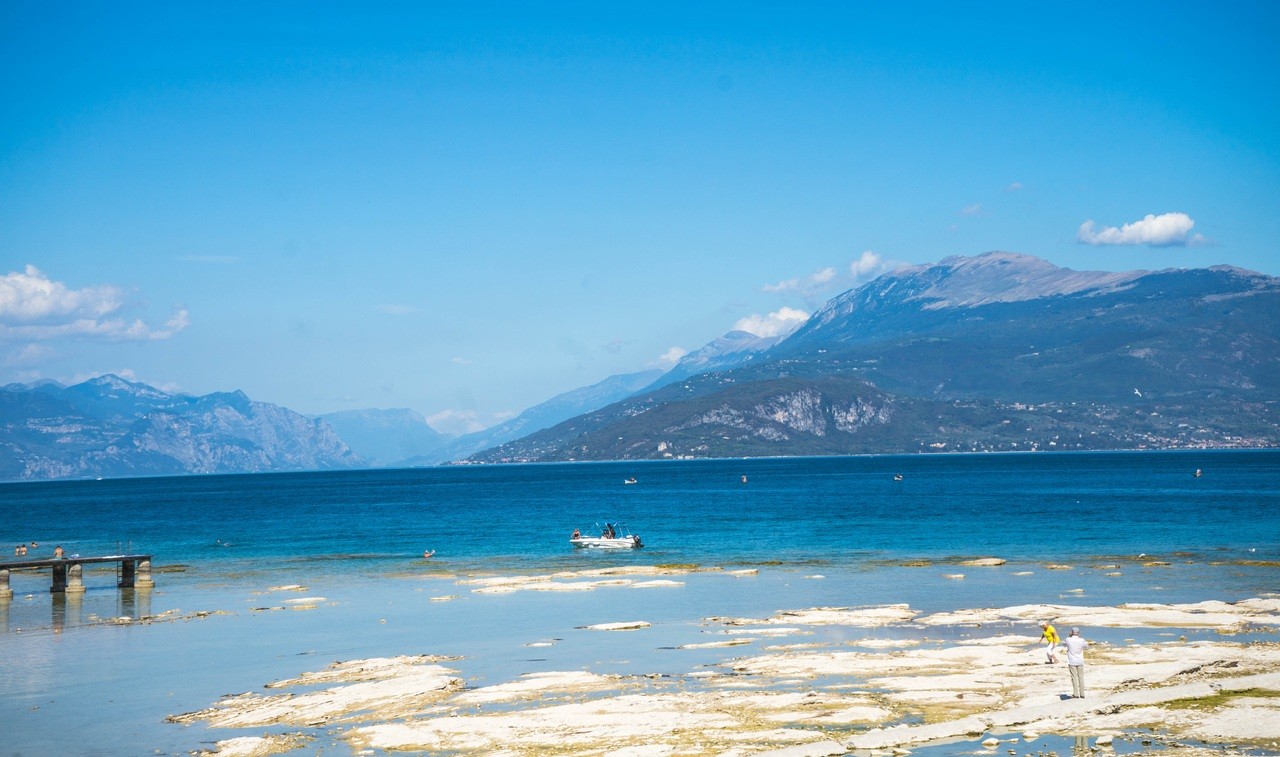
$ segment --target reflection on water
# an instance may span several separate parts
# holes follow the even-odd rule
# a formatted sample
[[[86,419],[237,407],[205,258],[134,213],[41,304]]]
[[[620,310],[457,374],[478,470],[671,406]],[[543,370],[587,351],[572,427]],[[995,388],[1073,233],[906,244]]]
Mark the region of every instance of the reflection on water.
[[[0,600],[0,634],[21,633],[45,629],[60,635],[65,629],[104,623],[121,617],[136,621],[152,615],[152,589],[115,588],[108,590],[89,591],[83,594],[55,592],[37,594],[33,592],[15,596],[12,600]],[[47,596],[49,604],[46,611],[43,598]]]
[[[52,626],[55,633],[61,633],[67,625],[81,625],[83,601],[81,595],[75,594],[70,595],[60,592],[52,594],[51,610],[52,618]]]
[[[151,615],[151,588],[138,589],[129,587],[119,589],[118,596],[118,617],[129,617],[136,620]]]
[[[1074,757],[1084,757],[1093,754],[1089,744],[1089,738],[1085,735],[1076,735],[1072,751]]]

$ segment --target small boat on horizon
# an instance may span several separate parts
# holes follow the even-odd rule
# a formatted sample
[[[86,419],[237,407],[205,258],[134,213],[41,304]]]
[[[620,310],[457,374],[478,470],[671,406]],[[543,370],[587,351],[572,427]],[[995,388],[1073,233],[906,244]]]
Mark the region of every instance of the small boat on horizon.
[[[636,484],[638,480],[634,477],[629,477],[625,479],[624,480],[624,484]]]
[[[640,536],[629,532],[625,524],[618,522],[607,522],[602,525],[596,523],[601,535],[597,537],[582,535],[581,530],[575,529],[570,538],[570,542],[573,546],[581,548],[639,548],[643,546]]]

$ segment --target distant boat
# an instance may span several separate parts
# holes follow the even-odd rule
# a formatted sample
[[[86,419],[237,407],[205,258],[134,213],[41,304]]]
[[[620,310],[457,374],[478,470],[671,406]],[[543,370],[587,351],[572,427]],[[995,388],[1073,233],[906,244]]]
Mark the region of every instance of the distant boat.
[[[894,481],[902,481],[905,477],[901,474],[895,474],[893,478]]]
[[[748,478],[746,475],[742,475],[741,478],[741,483],[745,484],[746,483],[748,482]]]
[[[601,534],[599,537],[583,536],[579,530],[575,529],[570,539],[571,545],[581,548],[638,548],[643,546],[640,536],[629,532],[625,524],[607,522],[602,525],[597,524]]]
[[[1195,471],[1194,476],[1197,477],[1201,477],[1202,475],[1202,470],[1198,468]]]
[[[636,484],[638,480],[634,477],[630,477],[625,479],[624,480],[624,484]]]

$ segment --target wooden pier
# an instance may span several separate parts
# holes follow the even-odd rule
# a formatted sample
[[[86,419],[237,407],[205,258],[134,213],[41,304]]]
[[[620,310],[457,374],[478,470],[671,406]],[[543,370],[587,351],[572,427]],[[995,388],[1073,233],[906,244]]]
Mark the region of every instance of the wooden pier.
[[[121,588],[137,588],[142,589],[155,587],[151,575],[152,555],[129,554],[90,557],[70,557],[7,561],[0,562],[0,601],[12,599],[13,593],[10,583],[10,571],[16,569],[38,569],[46,567],[52,568],[52,578],[51,593],[73,594],[84,594],[83,565],[99,563],[117,563],[117,586]]]

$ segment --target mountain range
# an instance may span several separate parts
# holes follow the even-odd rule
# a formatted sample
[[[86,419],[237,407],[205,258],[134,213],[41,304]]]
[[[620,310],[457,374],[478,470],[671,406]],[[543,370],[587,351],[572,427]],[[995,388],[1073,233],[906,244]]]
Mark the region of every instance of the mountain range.
[[[746,360],[667,384],[472,457],[471,463],[500,462],[964,451],[1280,446],[1276,402],[1280,397],[1280,279],[1233,267],[1116,273],[1072,271],[1030,256],[995,252],[899,269],[832,299],[794,332]]]
[[[112,374],[67,387],[51,381],[32,385],[10,384],[0,388],[0,480],[141,476],[198,473],[230,473],[351,468],[364,464],[327,424],[273,404],[252,401],[241,391],[195,396],[168,393]]]
[[[576,416],[599,409],[641,391],[663,375],[663,370],[653,369],[634,373],[612,376],[594,384],[563,393],[528,409],[513,418],[484,430],[460,436],[439,448],[422,453],[401,461],[406,466],[429,465],[464,459],[474,454],[549,427]]]
[[[438,433],[414,410],[357,410],[309,418],[271,403],[254,402],[238,390],[199,396],[173,394],[110,374],[69,387],[49,381],[0,387],[0,480],[277,471],[470,463],[925,452],[1280,446],[1280,279],[1228,266],[1191,270],[1079,272],[1026,255],[996,252],[898,269],[836,296],[790,334],[766,337],[735,330],[686,355],[670,370],[619,375],[554,397],[495,427],[456,438]]]

